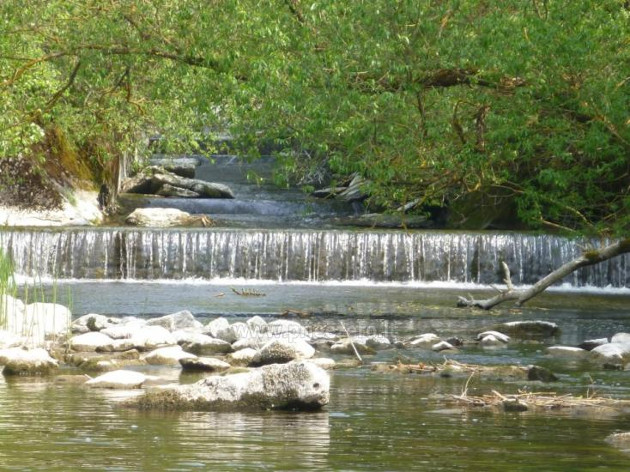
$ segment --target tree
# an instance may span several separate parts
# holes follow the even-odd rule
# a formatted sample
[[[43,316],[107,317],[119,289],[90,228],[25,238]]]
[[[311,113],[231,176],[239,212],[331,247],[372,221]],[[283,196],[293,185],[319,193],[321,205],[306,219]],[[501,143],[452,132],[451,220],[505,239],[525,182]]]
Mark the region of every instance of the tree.
[[[371,204],[387,208],[417,202],[416,209],[428,204],[454,206],[476,192],[513,201],[527,226],[623,236],[630,225],[630,146],[629,13],[621,0],[503,2],[383,0],[343,2],[331,0],[232,0],[201,2],[190,0],[104,0],[66,1],[5,0],[0,6],[0,156],[32,155],[52,127],[60,130],[76,153],[102,165],[156,133],[166,137],[161,146],[171,151],[196,149],[208,130],[229,128],[246,150],[262,140],[272,143],[278,154],[278,183],[309,182],[308,176],[325,174],[340,180],[355,172],[365,177]]]

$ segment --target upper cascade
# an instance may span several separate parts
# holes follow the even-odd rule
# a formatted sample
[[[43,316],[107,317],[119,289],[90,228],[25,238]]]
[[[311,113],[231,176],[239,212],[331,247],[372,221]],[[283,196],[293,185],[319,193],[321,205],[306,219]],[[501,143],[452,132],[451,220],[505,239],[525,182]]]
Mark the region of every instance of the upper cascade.
[[[396,232],[390,231],[194,229],[68,228],[63,230],[48,229],[0,230],[0,245],[12,258],[17,273],[24,276],[63,279],[156,280],[200,279],[205,280],[238,279],[269,281],[343,282],[352,281],[413,283],[417,282],[444,282],[482,284],[502,284],[501,261],[508,263],[514,284],[531,284],[564,263],[580,255],[580,247],[587,243],[557,236],[499,232],[470,233],[437,231]],[[611,260],[576,271],[562,281],[573,286],[630,287],[630,253]]]

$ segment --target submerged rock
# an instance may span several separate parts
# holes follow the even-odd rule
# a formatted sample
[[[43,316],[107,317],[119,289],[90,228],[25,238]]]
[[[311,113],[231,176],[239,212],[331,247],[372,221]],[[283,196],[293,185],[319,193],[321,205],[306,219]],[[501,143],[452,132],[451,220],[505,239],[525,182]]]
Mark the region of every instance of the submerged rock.
[[[221,372],[229,369],[232,365],[218,359],[206,357],[195,357],[191,358],[182,358],[179,362],[184,371],[193,371],[216,372]]]
[[[435,344],[441,341],[440,337],[433,333],[425,333],[418,336],[416,336],[405,342],[405,347],[418,348],[424,348],[429,349]]]
[[[591,339],[583,341],[582,343],[577,346],[580,348],[589,351],[597,347],[608,343],[609,342],[608,338],[599,338],[597,339]]]
[[[523,339],[536,339],[552,337],[559,335],[560,330],[557,324],[551,322],[535,320],[536,321],[516,321],[504,323],[497,326],[496,330],[500,332],[508,334],[510,336]]]
[[[489,331],[485,331],[477,335],[477,339],[483,344],[488,344],[488,342],[484,343],[484,338],[491,336],[496,340],[504,344],[509,343],[510,337],[498,331],[491,330]]]
[[[88,381],[84,384],[93,388],[122,389],[136,389],[141,388],[143,384],[147,381],[148,377],[140,372],[125,370],[116,370],[102,375]]]
[[[554,357],[570,358],[577,359],[584,359],[589,353],[589,351],[577,347],[565,346],[551,346],[546,349],[546,353]]]
[[[0,354],[0,364],[4,364],[4,368],[2,373],[6,376],[25,376],[48,375],[58,368],[58,362],[50,356],[48,352],[42,348],[38,348],[27,350],[19,348],[4,349]]]
[[[451,351],[457,351],[457,348],[448,342],[446,341],[441,341],[431,346],[431,350],[432,350],[436,352],[440,352],[448,350]]]
[[[527,380],[531,381],[552,382],[558,381],[558,378],[553,372],[546,368],[540,366],[534,365],[530,365],[527,370]]]
[[[230,375],[208,377],[194,384],[172,387],[155,392],[150,392],[126,402],[127,406],[143,409],[210,410],[258,410],[281,409],[300,409],[309,410],[318,409],[327,404],[329,400],[329,376],[324,370],[309,362],[304,361],[285,364],[274,364],[255,369],[249,372]]]

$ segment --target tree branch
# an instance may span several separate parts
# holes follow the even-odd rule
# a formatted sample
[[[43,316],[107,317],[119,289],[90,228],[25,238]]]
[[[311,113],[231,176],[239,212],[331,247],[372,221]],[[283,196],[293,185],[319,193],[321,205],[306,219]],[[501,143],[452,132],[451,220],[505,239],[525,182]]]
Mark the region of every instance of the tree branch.
[[[511,300],[516,300],[516,306],[521,306],[529,300],[542,292],[552,285],[578,269],[584,267],[597,264],[623,254],[630,253],[630,238],[626,238],[602,248],[584,252],[581,256],[571,261],[566,263],[540,280],[531,287],[526,289],[518,290],[514,288],[510,280],[509,271],[507,264],[503,263],[505,278],[507,289],[499,294],[488,299],[480,300],[475,300],[472,296],[468,299],[464,297],[459,296],[457,306],[462,307],[476,307],[488,310],[501,303]]]

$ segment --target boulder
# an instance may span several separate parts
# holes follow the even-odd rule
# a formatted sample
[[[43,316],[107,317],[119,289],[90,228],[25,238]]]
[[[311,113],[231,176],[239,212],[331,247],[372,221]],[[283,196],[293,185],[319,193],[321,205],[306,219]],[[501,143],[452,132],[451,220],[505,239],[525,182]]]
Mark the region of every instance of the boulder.
[[[500,332],[492,330],[488,331],[485,331],[477,335],[477,339],[483,343],[483,339],[487,337],[488,336],[493,336],[494,338],[502,343],[506,344],[510,341],[510,337]]]
[[[630,333],[625,333],[621,332],[623,333],[617,333],[611,338],[610,342],[613,343],[621,343],[630,344]]]
[[[187,310],[184,310],[179,312],[157,318],[154,318],[147,321],[147,326],[161,326],[172,332],[175,331],[185,329],[193,329],[195,330],[203,328],[203,324],[197,320],[191,312]]]
[[[216,338],[224,341],[229,343],[233,343],[241,339],[250,337],[252,336],[252,332],[248,326],[248,325],[242,322],[236,322],[223,329],[217,330]]]
[[[189,157],[171,156],[155,155],[149,159],[149,164],[152,166],[157,166],[162,168],[169,172],[173,173],[182,177],[191,178],[195,178],[196,167],[200,165],[200,160],[196,157]]]
[[[14,334],[25,337],[27,344],[34,346],[39,346],[44,344],[49,338],[64,335],[70,330],[71,314],[69,309],[63,305],[51,303],[35,303],[24,306],[22,302],[6,294],[3,298],[2,310],[5,315],[5,329]]]
[[[290,320],[276,320],[268,323],[268,333],[274,336],[286,336],[284,337],[296,336],[306,338],[308,337],[308,333],[307,329],[297,322]]]
[[[192,215],[179,209],[169,208],[137,208],[126,218],[125,223],[130,225],[148,227],[164,227],[187,226],[192,220]]]
[[[228,363],[215,358],[205,357],[195,357],[193,358],[184,358],[180,360],[180,364],[185,371],[221,372],[227,370],[232,366]]]
[[[405,346],[413,348],[424,348],[428,349],[435,344],[441,341],[440,337],[433,333],[425,333],[418,336],[413,337],[405,343]]]
[[[560,333],[560,329],[556,323],[544,321],[535,320],[533,321],[514,321],[501,324],[496,327],[496,331],[507,334],[512,337],[523,339],[536,339],[547,338],[559,335]]]
[[[382,335],[371,335],[367,337],[365,344],[369,347],[376,350],[383,350],[388,349],[392,347],[390,340],[386,337]]]
[[[118,370],[109,372],[88,381],[84,384],[93,388],[122,389],[136,389],[141,388],[148,378],[146,375],[139,372],[127,370]]]
[[[80,352],[94,352],[98,350],[101,351],[113,351],[113,345],[114,341],[112,338],[101,332],[87,332],[87,333],[74,336],[68,341],[69,346],[72,350]]]
[[[242,350],[246,348],[259,349],[269,342],[276,339],[284,339],[275,337],[267,334],[263,334],[255,336],[240,339],[231,344],[234,351]]]
[[[167,197],[184,198],[200,198],[201,196],[200,194],[191,190],[173,186],[169,184],[165,184],[157,191],[156,195]]]
[[[589,351],[577,347],[565,346],[557,346],[550,346],[546,348],[546,353],[554,357],[568,358],[575,359],[584,359],[589,353]]]
[[[268,329],[268,325],[266,321],[262,317],[258,316],[253,317],[248,319],[246,323],[249,328],[251,333],[257,335],[266,333]]]
[[[181,346],[168,346],[170,347],[159,348],[148,353],[142,356],[141,359],[147,363],[153,365],[180,365],[180,361],[183,359],[196,359],[195,355],[185,352],[184,351]]]
[[[246,348],[231,353],[226,356],[226,361],[235,366],[247,366],[251,363],[258,351],[252,348]]]
[[[621,363],[630,359],[630,343],[607,343],[609,344],[604,344],[595,348],[590,351],[591,357],[597,361],[601,361],[611,363]]]
[[[457,351],[456,347],[446,341],[441,341],[431,346],[431,350],[435,351],[436,352],[440,352],[448,350],[453,351]]]
[[[582,343],[577,346],[588,351],[590,351],[596,347],[600,346],[609,342],[608,338],[599,338],[597,339],[591,339],[583,341]]]
[[[0,355],[0,363],[5,365],[2,373],[6,376],[24,376],[47,375],[51,373],[58,368],[58,362],[50,356],[48,352],[41,348],[37,348],[28,350],[16,348],[12,348],[3,351]]]
[[[171,332],[161,326],[146,326],[135,332],[130,339],[131,342],[135,348],[141,351],[147,351],[155,349],[159,347],[172,346],[177,344],[177,343]]]
[[[21,346],[24,342],[23,338],[20,337],[8,331],[4,330],[0,330],[0,349],[4,349]]]
[[[290,341],[283,339],[278,340],[274,340],[268,343],[259,350],[251,361],[250,365],[255,366],[259,366],[272,364],[287,363],[294,360],[311,358],[315,354],[315,350],[307,343],[300,339]]]
[[[501,339],[502,338],[497,338],[494,334],[490,334],[484,333],[485,335],[480,338],[480,345],[485,348],[490,348],[505,347],[507,346],[506,342]]]
[[[138,318],[131,317],[120,320],[120,324],[101,330],[101,334],[105,334],[113,339],[130,339],[137,333],[143,329],[146,325],[146,321]]]
[[[228,342],[202,334],[197,333],[189,335],[184,341],[178,341],[184,351],[194,354],[198,356],[203,356],[228,353],[232,351],[232,345]]]
[[[212,376],[201,380],[195,384],[175,386],[155,392],[150,392],[127,401],[127,406],[143,409],[212,410],[259,410],[282,409],[301,409],[310,410],[319,409],[328,403],[330,378],[327,373],[322,369],[309,362],[302,361],[285,364],[275,364],[266,366],[244,373],[222,376]]]
[[[99,331],[116,325],[121,321],[117,318],[114,318],[92,313],[92,314],[83,315],[77,319],[72,323],[71,328],[73,333],[81,334],[93,331]]]
[[[221,184],[208,182],[201,180],[182,177],[156,166],[152,166],[145,169],[140,173],[124,182],[120,192],[147,194],[159,194],[160,190],[166,185],[174,188],[186,190],[193,192],[201,198],[234,198],[234,194],[228,186]]]
[[[618,432],[609,435],[606,439],[606,442],[619,449],[626,452],[630,452],[630,432]]]
[[[213,337],[217,338],[220,331],[227,329],[230,325],[227,319],[223,318],[224,317],[219,317],[209,322],[204,328],[203,333]]]
[[[354,336],[356,337],[342,339],[336,342],[330,347],[330,351],[337,354],[355,355],[355,347],[359,354],[375,354],[375,350],[367,345],[367,336]]]
[[[546,368],[540,366],[534,365],[529,365],[527,371],[527,380],[531,381],[552,382],[558,381],[558,378],[553,372]]]

